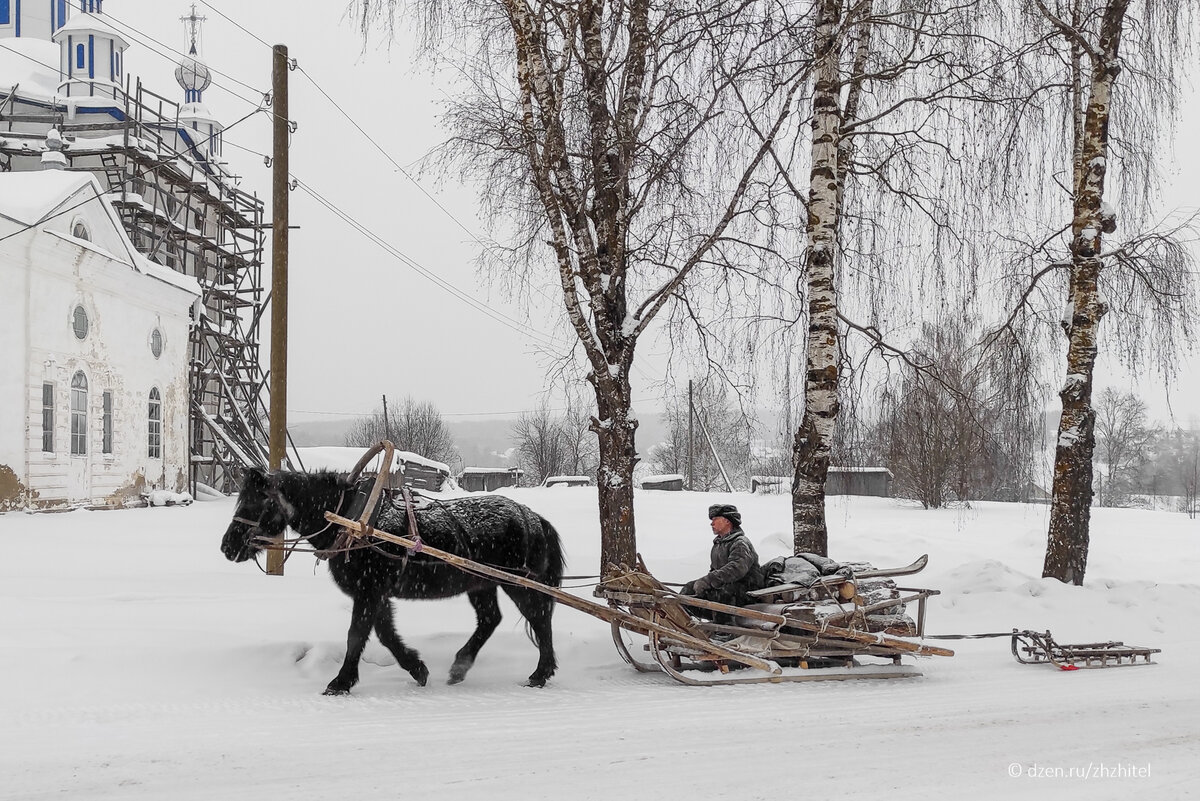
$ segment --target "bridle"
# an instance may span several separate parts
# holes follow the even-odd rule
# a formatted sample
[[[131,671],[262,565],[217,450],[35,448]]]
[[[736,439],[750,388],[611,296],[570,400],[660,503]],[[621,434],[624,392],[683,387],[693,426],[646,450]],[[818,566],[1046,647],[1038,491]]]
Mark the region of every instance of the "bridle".
[[[278,539],[261,534],[256,535],[250,540],[261,546],[272,546],[280,548],[283,552],[283,560],[285,564],[292,554],[297,551],[301,543],[308,543],[310,539],[326,532],[333,526],[333,522],[329,521],[320,530],[306,534],[297,533],[293,538],[282,537],[282,544]],[[262,531],[261,520],[254,520],[235,514],[232,518],[232,522],[240,523],[256,531]],[[348,487],[341,490],[335,514],[340,515],[345,504]],[[259,562],[258,557],[262,547],[253,554],[257,566],[266,573],[265,569]],[[311,551],[316,552],[315,548]]]

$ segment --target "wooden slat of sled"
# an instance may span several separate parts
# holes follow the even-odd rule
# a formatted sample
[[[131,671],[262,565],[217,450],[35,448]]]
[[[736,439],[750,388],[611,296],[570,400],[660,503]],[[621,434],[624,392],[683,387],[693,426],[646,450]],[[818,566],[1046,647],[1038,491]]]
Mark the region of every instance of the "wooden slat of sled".
[[[794,619],[789,621],[788,626],[814,632],[824,636],[881,646],[886,648],[922,656],[954,656],[952,650],[899,639],[882,634],[860,632],[834,626]]]

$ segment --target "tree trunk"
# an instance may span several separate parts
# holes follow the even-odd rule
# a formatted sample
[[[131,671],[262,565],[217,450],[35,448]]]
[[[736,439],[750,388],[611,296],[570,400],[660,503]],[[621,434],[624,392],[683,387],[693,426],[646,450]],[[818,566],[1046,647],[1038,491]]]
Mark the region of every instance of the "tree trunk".
[[[837,305],[834,265],[837,249],[838,215],[838,154],[842,120],[839,102],[839,61],[838,30],[841,14],[841,0],[822,0],[816,31],[817,66],[813,100],[812,149],[807,230],[809,245],[806,256],[809,313],[805,383],[805,410],[794,440],[793,459],[795,468],[792,495],[794,551],[827,555],[828,539],[825,517],[825,489],[834,427],[838,412],[838,380]]]
[[[1101,268],[1102,207],[1108,149],[1108,129],[1112,88],[1120,69],[1118,54],[1124,16],[1130,0],[1111,0],[1106,7],[1096,48],[1091,52],[1092,64],[1090,90],[1075,171],[1078,177],[1075,185],[1070,304],[1066,324],[1068,343],[1066,379],[1060,394],[1063,407],[1057,442],[1048,539],[1043,576],[1078,585],[1083,583],[1087,562],[1092,491],[1095,413],[1091,400],[1100,321],[1107,308],[1099,294],[1098,284]]]
[[[598,501],[601,526],[601,574],[608,577],[617,573],[620,565],[632,567],[636,562],[636,541],[633,507],[633,470],[636,463],[635,434],[638,422],[629,412],[631,395],[627,371],[606,380],[599,380],[593,373],[592,380],[596,388],[598,419],[595,424],[599,447],[599,466],[597,474]]]

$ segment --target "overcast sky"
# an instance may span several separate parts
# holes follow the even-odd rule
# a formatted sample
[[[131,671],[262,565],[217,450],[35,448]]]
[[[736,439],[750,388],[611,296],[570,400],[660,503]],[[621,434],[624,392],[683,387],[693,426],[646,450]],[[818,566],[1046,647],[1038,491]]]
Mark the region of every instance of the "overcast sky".
[[[298,124],[291,150],[291,172],[417,265],[406,264],[334,216],[301,190],[292,192],[290,268],[289,406],[292,422],[373,410],[383,392],[433,401],[446,415],[501,415],[535,408],[549,387],[545,372],[572,344],[548,270],[531,286],[528,303],[512,302],[502,288],[491,289],[474,267],[485,227],[476,215],[473,189],[431,175],[420,178],[420,187],[398,170],[314,86],[308,75],[413,177],[416,161],[446,136],[438,127],[440,95],[431,76],[414,68],[410,43],[401,39],[388,48],[378,36],[366,49],[353,22],[343,14],[346,3],[213,0],[213,7],[197,2],[197,12],[205,18],[201,55],[217,73],[203,100],[227,126],[253,111],[270,84],[271,50],[221,16],[225,15],[268,44],[285,43],[303,71],[291,72],[290,115]],[[183,97],[172,75],[176,54],[158,55],[149,48],[186,50],[185,26],[179,21],[191,4],[174,0],[108,0],[103,7],[117,27],[132,26],[126,69],[166,97]],[[1200,102],[1192,92],[1179,133],[1177,163],[1168,167],[1167,206],[1200,206]],[[269,117],[259,114],[229,130],[225,154],[249,190],[270,198],[270,173],[259,154],[271,152]],[[643,415],[659,410],[666,349],[662,343],[643,341],[635,375],[635,408]],[[1200,412],[1200,370],[1193,366],[1172,396],[1175,415],[1184,421]],[[1151,400],[1158,417],[1167,414],[1162,394],[1143,381],[1110,371],[1097,382],[1134,389]],[[503,315],[499,321],[422,276],[424,269]]]

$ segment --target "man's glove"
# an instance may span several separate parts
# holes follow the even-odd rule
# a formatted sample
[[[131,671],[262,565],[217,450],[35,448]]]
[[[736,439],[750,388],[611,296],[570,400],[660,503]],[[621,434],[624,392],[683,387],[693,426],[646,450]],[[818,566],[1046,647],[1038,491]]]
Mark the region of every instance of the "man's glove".
[[[691,596],[695,595],[694,582],[690,581],[685,583],[681,589],[679,594]]]
[[[700,595],[710,588],[706,579],[701,578],[689,583],[692,591],[688,594],[695,595]]]

